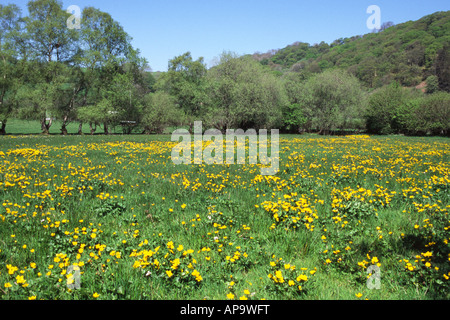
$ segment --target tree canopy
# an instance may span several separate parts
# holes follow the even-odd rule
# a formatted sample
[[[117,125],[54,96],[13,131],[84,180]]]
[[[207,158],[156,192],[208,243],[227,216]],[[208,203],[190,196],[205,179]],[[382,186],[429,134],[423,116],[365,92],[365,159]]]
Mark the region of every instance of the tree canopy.
[[[277,128],[284,132],[297,133],[307,131],[325,134],[365,131],[376,134],[400,133],[409,134],[449,134],[448,110],[450,74],[449,54],[450,42],[450,12],[439,12],[402,24],[385,23],[377,33],[338,39],[329,44],[322,42],[312,45],[299,41],[282,49],[240,56],[229,51],[220,54],[215,65],[208,68],[203,57],[194,58],[189,50],[169,60],[167,72],[152,73],[148,62],[132,44],[132,38],[110,14],[90,6],[83,8],[79,28],[69,28],[67,22],[71,16],[59,0],[32,0],[27,3],[28,15],[23,14],[17,5],[0,5],[0,134],[7,134],[7,119],[14,118],[40,121],[43,134],[48,134],[55,120],[59,120],[61,134],[68,134],[67,125],[72,122],[79,124],[79,134],[83,125],[88,125],[92,135],[101,127],[106,135],[119,126],[124,133],[163,133],[167,127],[183,126],[192,130],[195,121],[204,121],[204,126],[224,131],[228,129],[264,129]]]

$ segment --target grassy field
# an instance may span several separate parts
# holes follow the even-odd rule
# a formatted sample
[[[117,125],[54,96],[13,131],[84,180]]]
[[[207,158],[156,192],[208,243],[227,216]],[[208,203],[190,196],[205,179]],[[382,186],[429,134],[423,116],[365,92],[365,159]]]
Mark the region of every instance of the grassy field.
[[[221,299],[308,299],[312,300],[339,299],[449,299],[450,255],[449,140],[444,138],[380,137],[365,136],[327,137],[312,135],[282,136],[280,143],[280,172],[275,176],[261,176],[259,165],[173,165],[170,156],[173,145],[169,136],[16,136],[0,136],[0,299],[165,299]]]
[[[42,133],[40,122],[35,120],[25,121],[27,120],[14,119],[10,119],[7,121],[6,132],[7,134],[18,135],[36,135]],[[57,120],[53,121],[52,125],[49,130],[49,135],[61,135],[61,128],[62,122]],[[74,135],[78,134],[79,123],[75,122],[71,122],[67,124],[67,130],[69,135]],[[120,126],[110,128],[112,134],[123,134],[124,129]],[[83,124],[82,129],[82,134],[90,134],[90,129],[88,124]],[[100,135],[104,133],[103,126],[97,126],[95,133]],[[138,134],[142,133],[142,129],[138,127],[133,129],[133,134]],[[165,133],[169,133],[172,131],[170,129]]]

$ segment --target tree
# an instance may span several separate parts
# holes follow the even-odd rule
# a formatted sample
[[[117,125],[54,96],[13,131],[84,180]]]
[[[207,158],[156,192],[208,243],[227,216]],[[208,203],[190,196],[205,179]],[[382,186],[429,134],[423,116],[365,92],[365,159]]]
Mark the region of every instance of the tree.
[[[62,3],[56,0],[32,0],[27,3],[29,14],[26,19],[27,23],[26,28],[30,38],[29,44],[36,59],[41,60],[45,60],[46,62],[57,61],[61,62],[66,61],[71,61],[77,49],[76,42],[77,34],[75,30],[67,28],[67,20],[70,15],[62,8]]]
[[[337,129],[357,129],[363,127],[363,114],[365,110],[365,103],[366,99],[365,94],[358,79],[345,71],[337,69],[328,70],[309,79],[305,84],[301,104],[305,111],[305,115],[311,123],[311,127],[317,129],[321,133],[328,134]]]
[[[380,32],[381,32],[395,25],[392,21],[387,21],[389,22],[384,22],[381,26],[381,28],[377,31]]]
[[[283,123],[284,129],[290,132],[295,133],[299,133],[304,126],[306,124],[307,120],[300,104],[296,103],[297,104],[291,104],[287,105],[282,108],[283,119]]]
[[[369,133],[376,134],[385,134],[400,133],[404,131],[406,119],[411,111],[415,104],[414,99],[420,98],[422,94],[419,92],[412,91],[406,88],[402,88],[398,83],[395,82],[387,86],[378,89],[371,94],[368,101],[368,107],[365,116],[367,129]]]
[[[25,77],[24,82],[19,88],[17,92],[17,98],[20,102],[20,107],[15,112],[20,119],[35,120],[40,120],[43,134],[48,134],[53,122],[55,115],[58,111],[59,107],[65,106],[68,98],[67,93],[65,89],[67,80],[67,67],[64,65],[55,61],[49,63],[36,61],[29,61],[25,70],[29,73]],[[47,80],[51,77],[51,81]]]
[[[209,70],[208,75],[208,86],[209,102],[208,109],[210,123],[219,130],[238,128],[246,129],[251,128],[255,129],[262,128],[268,129],[281,125],[281,108],[288,103],[287,98],[283,89],[281,80],[274,75],[270,70],[264,67],[250,57],[239,57],[231,53],[225,53],[221,55],[218,65]]]
[[[157,92],[148,94],[145,98],[142,113],[141,123],[144,128],[144,133],[149,134],[153,132],[162,133],[167,126],[177,126],[181,124],[185,115],[182,109],[178,108],[176,102],[176,98],[163,91],[159,91]]]
[[[98,125],[103,124],[104,131],[105,135],[110,133],[110,127],[119,125],[124,121],[130,124],[138,125],[140,120],[140,102],[136,93],[136,88],[133,84],[131,74],[127,73],[122,73],[116,72],[110,82],[103,86],[99,92],[98,102],[94,104],[80,107],[77,112],[77,116],[80,120],[90,124],[91,134],[95,132]]]
[[[157,81],[156,88],[169,94],[176,98],[176,103],[183,111],[189,123],[191,130],[193,125],[194,120],[203,116],[204,112],[203,106],[205,105],[206,99],[205,77],[207,72],[206,66],[202,57],[194,61],[190,52],[187,52],[182,55],[174,58],[169,61],[168,67],[168,71],[161,76]]]
[[[436,74],[438,78],[439,82],[439,89],[443,91],[450,92],[450,44],[447,43],[440,51],[439,49],[438,55],[436,61]]]
[[[38,80],[33,89],[34,92],[26,95],[27,99],[33,106],[34,114],[29,116],[39,115],[43,133],[48,134],[53,118],[58,111],[60,112],[63,106],[70,108],[72,104],[64,102],[67,92],[63,88],[66,83],[66,75],[67,67],[71,65],[77,52],[76,41],[78,35],[75,30],[67,29],[67,20],[70,15],[62,9],[62,3],[56,0],[33,0],[28,2],[29,15],[26,19],[26,28],[29,39],[28,44],[30,47],[31,58],[37,61],[41,62],[40,68],[34,71],[39,73]],[[63,134],[65,129],[62,128]],[[63,122],[64,127],[66,122]]]
[[[85,87],[84,76],[81,68],[77,66],[67,67],[63,74],[63,79],[61,84],[59,88],[60,92],[60,99],[58,103],[54,109],[54,115],[61,119],[61,135],[68,135],[67,127],[68,123],[76,119],[76,110],[81,104],[81,99],[80,94]]]
[[[426,92],[429,94],[431,94],[435,92],[439,89],[439,80],[437,76],[433,75],[430,75],[426,80]]]
[[[13,107],[16,102],[16,95],[20,80],[21,71],[18,59],[20,50],[21,22],[21,11],[19,7],[12,4],[7,6],[0,4],[0,135],[6,134],[6,126],[8,118],[13,110]]]
[[[307,126],[307,119],[301,103],[303,101],[304,93],[304,84],[307,79],[306,75],[302,72],[297,72],[289,72],[284,75],[282,79],[284,89],[288,102],[282,109],[283,126],[286,131],[291,132],[299,132]]]
[[[417,115],[423,117],[427,126],[423,129],[427,129],[429,133],[436,135],[442,134],[448,136],[450,132],[450,93],[446,92],[435,92],[425,98],[424,103],[424,107]]]
[[[364,59],[357,65],[356,74],[357,78],[370,88],[373,88],[376,84],[379,71],[378,70],[378,66],[379,64],[377,58],[376,58],[372,56],[369,56]]]
[[[442,92],[443,91],[421,96],[406,100],[399,108],[401,112],[399,116],[403,131],[405,134],[414,135],[424,135],[428,134],[435,135],[449,135],[450,131],[450,93]]]
[[[109,134],[109,125],[119,123],[121,117],[126,120],[135,119],[135,110],[127,119],[127,114],[120,111],[127,109],[130,104],[130,94],[134,95],[131,100],[132,108],[136,107],[136,88],[132,85],[139,81],[144,82],[141,71],[147,63],[139,57],[139,52],[131,47],[131,37],[124,31],[123,27],[108,14],[92,7],[87,7],[83,9],[80,34],[80,53],[77,57],[77,62],[83,69],[85,87],[82,92],[81,109],[79,113],[80,119],[90,123],[91,133],[95,132],[97,125],[103,123],[105,133]],[[104,114],[104,122],[99,118],[100,114]],[[122,83],[123,87],[118,84]]]

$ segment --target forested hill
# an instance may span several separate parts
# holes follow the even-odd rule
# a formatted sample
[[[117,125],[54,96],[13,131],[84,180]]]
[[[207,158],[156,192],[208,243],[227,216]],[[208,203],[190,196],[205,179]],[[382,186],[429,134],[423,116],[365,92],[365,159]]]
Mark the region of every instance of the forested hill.
[[[405,86],[417,86],[428,77],[432,75],[439,76],[440,64],[444,64],[448,56],[450,37],[450,11],[437,12],[417,20],[395,25],[391,23],[385,24],[379,32],[339,39],[330,44],[323,42],[313,45],[301,42],[297,42],[279,50],[272,50],[264,54],[256,53],[252,56],[265,65],[271,66],[274,70],[316,73],[330,68],[337,67],[346,69],[356,76],[368,87],[375,88],[396,81]]]

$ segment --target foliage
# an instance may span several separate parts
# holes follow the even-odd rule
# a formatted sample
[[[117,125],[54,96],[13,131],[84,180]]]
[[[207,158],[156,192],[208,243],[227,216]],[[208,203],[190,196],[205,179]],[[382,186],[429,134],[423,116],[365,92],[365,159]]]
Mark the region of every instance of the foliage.
[[[412,135],[438,134],[447,135],[449,126],[449,95],[445,92],[436,92],[432,94],[423,94],[400,87],[396,84],[379,89],[370,96],[368,110],[366,114],[367,128],[370,133],[380,134],[401,133]]]
[[[385,23],[379,32],[339,39],[330,44],[323,42],[312,45],[298,41],[282,49],[242,56],[228,52],[221,53],[214,66],[208,68],[202,56],[195,60],[189,51],[169,60],[167,72],[153,73],[138,49],[131,45],[132,38],[110,14],[89,6],[82,9],[81,30],[67,28],[68,15],[59,0],[32,0],[27,3],[28,14],[23,17],[18,5],[0,5],[0,134],[7,134],[6,125],[18,119],[40,121],[42,133],[49,134],[54,124],[60,125],[61,134],[67,135],[69,126],[78,124],[78,133],[85,132],[82,127],[86,123],[93,135],[101,125],[107,135],[120,125],[126,134],[139,131],[146,133],[160,133],[173,126],[185,126],[192,130],[195,121],[203,121],[205,126],[221,130],[232,129],[267,129],[276,128],[293,133],[315,130],[325,134],[332,134],[363,130],[380,134],[393,133],[447,135],[446,122],[446,99],[443,95],[426,98],[417,93],[398,96],[385,88],[395,82],[404,88],[426,84],[426,92],[430,95],[448,90],[448,62],[449,12],[439,12],[402,24]],[[371,104],[367,110],[367,94],[369,92]],[[439,108],[438,100],[445,101]]]
[[[205,92],[204,87],[205,83],[204,79],[207,71],[203,58],[199,58],[196,62],[193,59],[190,52],[183,53],[183,55],[176,57],[169,61],[168,72],[159,77],[155,85],[158,89],[169,94],[174,97],[176,102],[186,115],[193,117],[199,117],[204,114],[202,108],[205,101]]]
[[[144,105],[141,112],[142,112],[141,123],[146,133],[150,133],[155,132],[161,134],[168,125],[172,125],[177,126],[182,124],[184,116],[184,112],[176,103],[176,98],[162,91],[160,91],[153,93],[149,93],[144,99]]]
[[[367,112],[365,113],[367,129],[369,133],[378,134],[384,134],[399,133],[401,128],[399,122],[398,115],[401,114],[400,109],[402,105],[404,106],[414,95],[414,94],[398,85],[398,83],[393,83],[392,85],[386,86],[375,91],[369,96]]]
[[[447,41],[444,46],[444,47],[439,50],[436,61],[436,74],[438,78],[439,85],[439,89],[443,91],[450,92],[450,69],[449,56],[450,46],[449,44],[450,40],[447,39]]]
[[[325,133],[329,133],[332,130],[348,128],[351,129],[360,128],[363,114],[362,113],[365,109],[365,95],[357,79],[346,72],[339,70],[328,70],[311,78],[305,83],[301,105],[305,112],[311,127]]]
[[[448,135],[450,127],[450,94],[445,92],[436,92],[426,96],[406,103],[407,109],[403,108],[401,117],[404,127],[404,132],[408,134],[418,134],[422,135],[426,134],[439,135],[437,134]]]
[[[248,57],[238,57],[230,53],[223,53],[220,58],[219,63],[208,72],[208,76],[210,97],[209,113],[213,115],[213,126],[220,130],[240,128],[244,129],[251,128],[271,128],[279,122],[281,118],[281,108],[287,103],[285,94],[282,88],[281,82],[271,73],[255,61]]]
[[[282,49],[269,51],[265,54],[258,54],[252,55],[256,60],[277,70],[301,70],[311,72],[321,72],[330,68],[343,68],[357,76],[364,85],[370,88],[378,88],[388,84],[394,80],[405,86],[413,86],[417,85],[431,74],[434,74],[437,67],[441,90],[448,90],[448,44],[450,33],[450,16],[448,11],[430,14],[416,21],[411,21],[396,25],[389,23],[384,24],[380,32],[338,39],[330,44],[322,43],[312,45],[307,43],[297,42]]]

